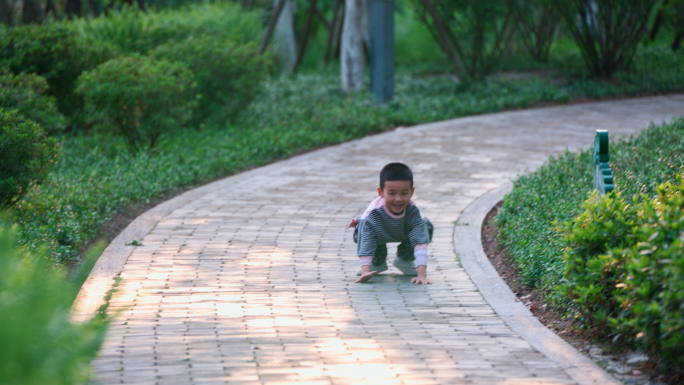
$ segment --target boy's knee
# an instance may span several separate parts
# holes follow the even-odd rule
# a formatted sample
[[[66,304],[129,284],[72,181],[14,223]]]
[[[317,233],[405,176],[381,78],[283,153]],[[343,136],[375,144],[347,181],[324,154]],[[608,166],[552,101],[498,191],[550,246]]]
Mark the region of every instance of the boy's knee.
[[[386,261],[387,257],[387,246],[385,245],[378,245],[375,251],[375,254],[373,258],[373,265],[380,265]]]
[[[414,249],[408,241],[407,241],[400,243],[397,248],[397,257],[403,260],[410,261],[414,260],[415,259],[414,254]]]

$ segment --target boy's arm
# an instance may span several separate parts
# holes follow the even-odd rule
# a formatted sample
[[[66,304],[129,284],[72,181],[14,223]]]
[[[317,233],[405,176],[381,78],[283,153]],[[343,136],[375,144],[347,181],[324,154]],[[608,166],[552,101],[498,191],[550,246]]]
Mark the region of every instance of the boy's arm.
[[[427,232],[427,228],[419,210],[416,210],[412,219],[413,228],[409,237],[410,238],[419,242],[426,242],[418,244],[414,247],[414,256],[417,269],[417,276],[411,280],[412,283],[421,284],[431,284],[432,282],[427,279],[427,256],[428,258],[427,247],[430,239]]]
[[[375,239],[372,235],[373,233],[371,223],[364,220],[359,223],[359,229],[357,249],[357,256],[358,254],[361,267],[361,276],[354,283],[359,283],[366,282],[378,273],[377,271],[371,271],[370,269],[372,262],[373,256],[368,254],[371,250],[375,250],[377,247]]]

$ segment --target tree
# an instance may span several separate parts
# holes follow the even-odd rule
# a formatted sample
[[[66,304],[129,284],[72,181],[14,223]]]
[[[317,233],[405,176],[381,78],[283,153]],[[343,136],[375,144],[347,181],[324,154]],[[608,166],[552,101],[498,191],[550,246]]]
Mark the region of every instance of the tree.
[[[500,59],[510,38],[514,18],[508,0],[490,0],[486,1],[472,0],[445,0],[441,1],[425,0],[415,0],[415,10],[418,17],[429,29],[442,49],[447,55],[456,73],[461,79],[472,78],[482,78],[493,70]]]
[[[536,60],[543,62],[548,60],[549,51],[555,35],[560,20],[560,16],[549,0],[535,0],[531,1],[518,1],[513,3],[513,9],[516,15],[517,27],[524,45],[532,57]]]
[[[630,65],[638,44],[646,32],[648,20],[659,4],[660,0],[553,0],[555,7],[563,17],[569,30],[580,49],[586,66],[590,73],[595,76],[609,78],[618,70],[626,68]]]
[[[0,23],[4,23],[8,25],[10,24],[10,12],[9,5],[7,1],[8,0],[0,0]]]
[[[364,69],[365,61],[363,47],[364,34],[363,29],[363,0],[345,0],[345,14],[340,57],[341,65],[341,78],[342,88],[346,91],[353,92],[362,91],[364,84],[365,73]]]
[[[79,17],[81,16],[82,8],[82,1],[80,0],[67,0],[66,5],[66,12],[68,17],[70,18]]]
[[[297,51],[294,28],[294,22],[295,4],[294,0],[274,0],[274,7],[278,8],[279,2],[284,1],[281,11],[276,23],[274,40],[277,47],[279,58],[283,64],[283,70],[286,72],[292,72],[297,56]]]

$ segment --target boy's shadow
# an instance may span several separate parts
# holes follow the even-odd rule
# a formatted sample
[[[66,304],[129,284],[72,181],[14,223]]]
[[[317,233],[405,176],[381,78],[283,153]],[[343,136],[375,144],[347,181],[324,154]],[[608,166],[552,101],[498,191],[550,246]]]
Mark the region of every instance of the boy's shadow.
[[[363,284],[407,284],[405,283],[411,284],[412,276],[407,276],[399,272],[383,272],[372,277],[369,281],[362,283]]]

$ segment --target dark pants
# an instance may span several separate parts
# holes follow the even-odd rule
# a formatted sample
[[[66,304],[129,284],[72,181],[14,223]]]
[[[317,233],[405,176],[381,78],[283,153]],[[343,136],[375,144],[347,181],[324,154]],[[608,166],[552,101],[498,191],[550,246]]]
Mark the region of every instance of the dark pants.
[[[402,260],[412,262],[415,259],[414,254],[414,247],[412,247],[409,240],[405,240],[398,245],[397,250],[397,257]],[[386,262],[388,253],[386,244],[377,245],[372,262],[373,266],[379,266]],[[433,236],[434,228],[431,222],[426,217],[425,219],[429,237],[429,242],[431,242]],[[358,229],[359,223],[357,223],[354,230],[353,239],[356,244],[358,241]]]

